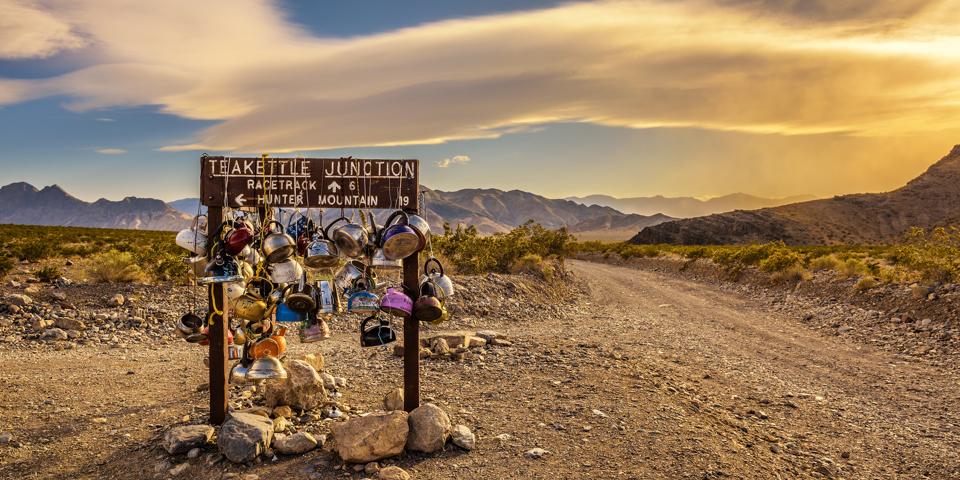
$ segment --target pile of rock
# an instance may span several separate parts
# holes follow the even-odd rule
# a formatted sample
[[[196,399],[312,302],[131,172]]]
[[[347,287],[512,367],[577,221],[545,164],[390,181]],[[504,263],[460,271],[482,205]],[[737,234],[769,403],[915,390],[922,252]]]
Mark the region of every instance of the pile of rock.
[[[462,360],[481,359],[486,348],[491,347],[505,347],[513,345],[503,334],[488,330],[479,332],[465,331],[443,332],[429,332],[422,338],[419,348],[419,358]],[[394,346],[394,356],[403,356],[406,348],[401,342]]]

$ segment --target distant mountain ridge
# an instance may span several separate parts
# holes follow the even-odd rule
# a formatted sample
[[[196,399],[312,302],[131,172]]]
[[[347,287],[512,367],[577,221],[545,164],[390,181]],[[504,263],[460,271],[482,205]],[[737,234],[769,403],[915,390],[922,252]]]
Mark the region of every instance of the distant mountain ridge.
[[[103,228],[158,230],[180,230],[189,226],[192,217],[174,209],[160,200],[147,198],[127,197],[120,201],[98,200],[92,203],[85,202],[72,196],[56,185],[49,186],[39,190],[26,182],[19,182],[0,187],[0,223],[61,226],[77,226]]]
[[[780,240],[792,245],[879,244],[892,243],[912,227],[932,228],[960,224],[960,145],[956,145],[948,155],[929,167],[927,171],[898,189],[883,193],[845,195],[753,211],[740,211],[672,221],[644,228],[629,241],[638,244],[659,244],[663,243],[693,245],[742,244]]]
[[[742,193],[736,193],[704,200],[691,197],[675,197],[671,198],[658,195],[650,197],[618,198],[606,195],[591,195],[584,197],[569,197],[565,199],[589,205],[607,206],[628,214],[653,215],[658,213],[677,218],[687,218],[739,210],[750,210],[768,207],[773,207],[817,199],[815,195],[799,195],[773,199],[759,197]]]

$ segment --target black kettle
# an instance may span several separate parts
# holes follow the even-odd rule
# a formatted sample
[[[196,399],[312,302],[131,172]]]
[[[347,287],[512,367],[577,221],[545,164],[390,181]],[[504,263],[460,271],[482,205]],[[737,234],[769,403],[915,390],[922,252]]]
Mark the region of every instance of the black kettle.
[[[363,320],[360,326],[361,336],[361,347],[373,347],[391,344],[397,340],[396,334],[387,320],[380,319],[378,324],[369,327],[365,326],[372,320],[377,320],[377,315],[372,315]]]

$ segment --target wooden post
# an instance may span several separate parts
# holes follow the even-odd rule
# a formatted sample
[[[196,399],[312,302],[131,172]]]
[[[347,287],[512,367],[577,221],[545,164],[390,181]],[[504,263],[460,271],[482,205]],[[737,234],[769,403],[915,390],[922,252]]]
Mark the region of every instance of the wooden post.
[[[404,346],[404,410],[410,412],[420,406],[420,392],[419,357],[420,344],[419,327],[419,321],[412,315],[404,319],[404,332],[403,336]],[[419,291],[419,253],[414,254],[402,260],[403,274],[403,283],[412,293],[415,300]]]
[[[225,297],[223,284],[217,283],[208,288],[208,312],[212,312],[212,325],[209,325],[209,375],[210,397],[210,423],[219,425],[225,421],[228,408],[228,379],[227,326]],[[209,207],[207,215],[208,251],[215,241],[214,234],[222,221],[222,210],[217,207]],[[214,301],[223,314],[215,314]]]

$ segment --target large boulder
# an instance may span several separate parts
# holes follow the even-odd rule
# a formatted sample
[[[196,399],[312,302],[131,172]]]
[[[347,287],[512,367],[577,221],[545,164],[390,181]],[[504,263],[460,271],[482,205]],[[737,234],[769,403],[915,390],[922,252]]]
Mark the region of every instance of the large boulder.
[[[344,461],[355,463],[367,463],[394,456],[402,452],[404,446],[407,442],[409,429],[408,422],[408,414],[403,411],[394,411],[389,413],[372,414],[362,417],[355,417],[343,422],[335,422],[330,424],[330,430],[336,443],[337,452]]]
[[[236,463],[244,463],[254,459],[266,451],[271,442],[273,435],[273,422],[268,418],[258,415],[243,413],[232,413],[222,426],[217,441],[220,452],[229,460]]]
[[[475,332],[467,331],[456,331],[452,332],[439,332],[431,335],[425,339],[425,346],[432,346],[436,339],[443,339],[446,343],[448,347],[452,349],[460,347],[465,347],[469,346],[470,338],[476,335]]]
[[[58,317],[55,321],[55,325],[60,328],[66,330],[72,330],[83,331],[87,328],[85,324],[81,321],[68,317]]]
[[[302,360],[294,360],[285,362],[284,366],[289,376],[284,380],[267,383],[264,389],[264,398],[268,407],[274,407],[280,405],[286,405],[295,409],[310,410],[316,407],[327,399],[323,383],[314,367]]]
[[[304,453],[316,447],[319,443],[316,438],[309,433],[305,432],[300,432],[290,436],[278,435],[274,441],[274,447],[281,453],[287,455],[292,455]]]
[[[166,434],[163,441],[163,445],[167,452],[173,455],[187,452],[194,448],[201,447],[207,443],[212,438],[215,428],[209,425],[190,425],[172,428]]]
[[[11,305],[21,306],[25,306],[29,305],[34,302],[31,297],[27,295],[17,294],[11,294],[4,297],[5,302]]]
[[[41,340],[50,341],[62,341],[68,339],[68,335],[64,330],[57,328],[52,328],[45,331],[41,336]]]
[[[451,436],[452,424],[450,419],[446,412],[433,404],[427,403],[412,411],[409,415],[409,434],[407,440],[406,448],[410,450],[419,451],[430,453],[440,450]]]
[[[304,354],[297,358],[297,360],[301,360],[306,362],[312,366],[317,372],[322,372],[324,368],[324,358],[321,353]]]

